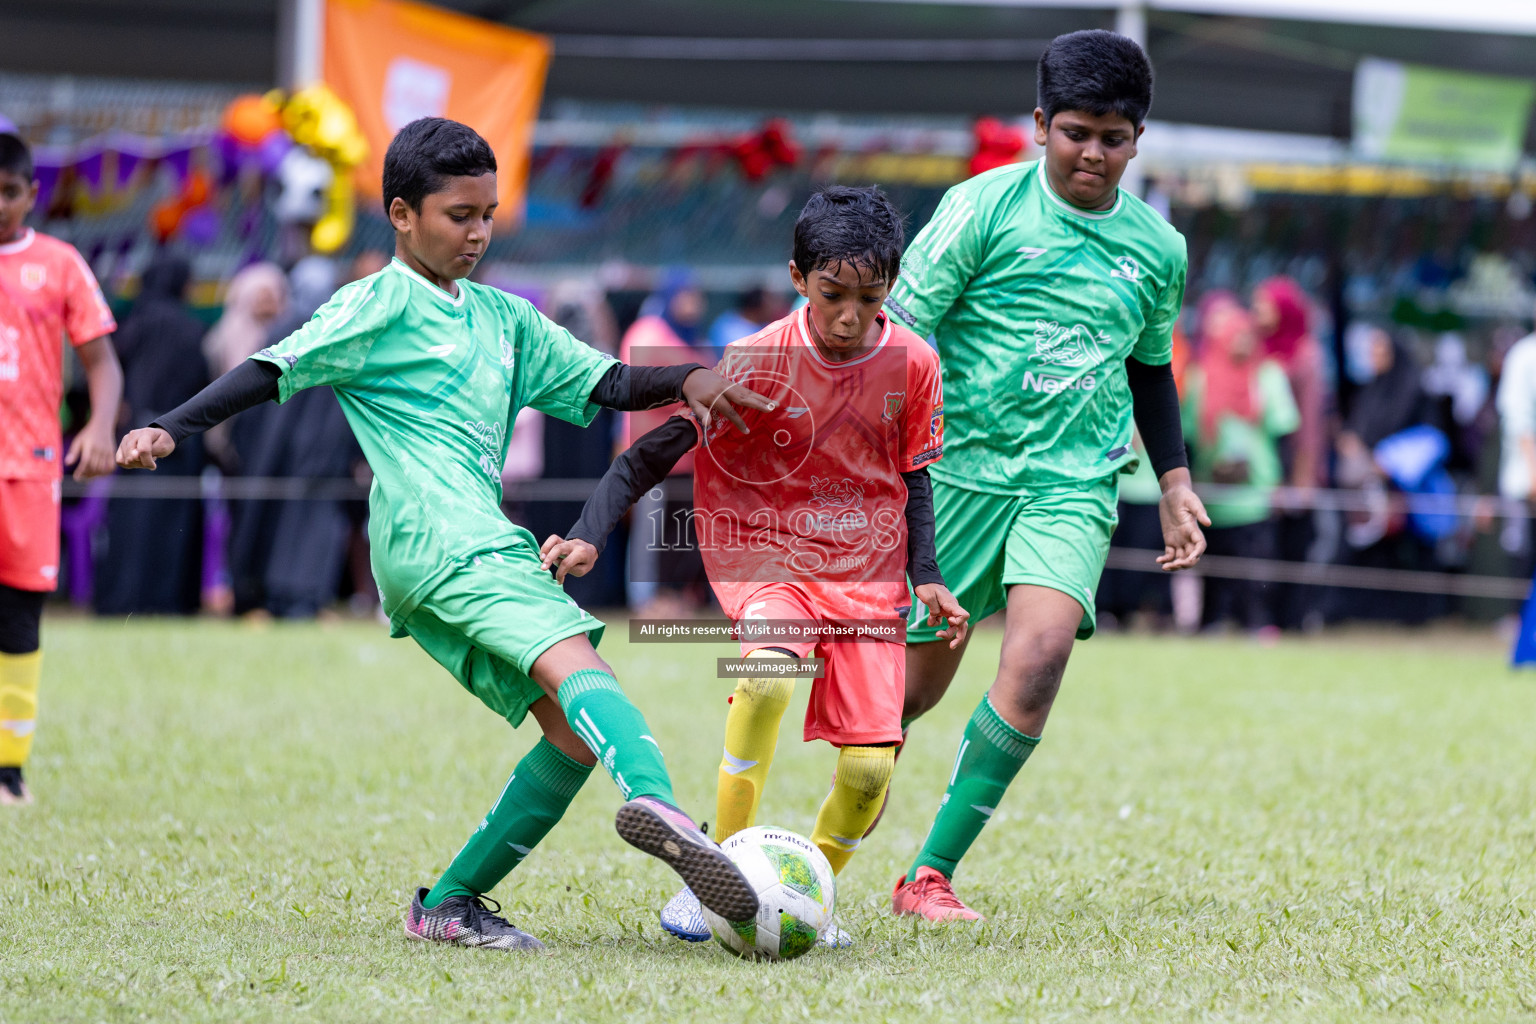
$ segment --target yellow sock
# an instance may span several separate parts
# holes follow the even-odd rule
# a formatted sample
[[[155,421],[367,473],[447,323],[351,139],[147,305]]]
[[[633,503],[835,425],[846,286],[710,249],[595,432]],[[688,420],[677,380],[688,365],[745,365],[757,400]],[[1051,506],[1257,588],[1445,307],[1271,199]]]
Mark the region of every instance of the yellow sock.
[[[40,650],[26,654],[0,654],[0,767],[24,766],[30,752],[35,725],[42,656]]]
[[[724,753],[719,770],[717,797],[716,840],[721,841],[753,824],[776,746],[780,723],[793,694],[794,682],[792,677],[766,676],[740,680],[736,686],[726,721]],[[748,657],[781,660],[796,660],[776,651],[758,650],[749,653]]]
[[[844,746],[840,749],[834,783],[819,812],[811,838],[826,856],[834,872],[840,873],[880,811],[895,763],[895,747]]]

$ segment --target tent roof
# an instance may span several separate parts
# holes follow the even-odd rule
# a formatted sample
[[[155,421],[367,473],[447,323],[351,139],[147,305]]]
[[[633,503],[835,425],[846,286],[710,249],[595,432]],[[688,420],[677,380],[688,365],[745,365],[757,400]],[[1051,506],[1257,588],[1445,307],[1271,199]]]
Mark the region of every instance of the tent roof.
[[[1034,59],[1051,36],[1078,28],[1115,26],[1112,6],[1064,0],[732,0],[445,0],[443,7],[553,35],[556,47],[546,95],[550,97],[782,110],[944,114],[1021,113],[1034,106]],[[1482,0],[1447,5],[1443,0],[1153,0],[1148,15],[1149,48],[1159,75],[1153,115],[1163,121],[1348,137],[1353,74],[1359,57],[1372,56],[1490,73],[1529,76],[1536,67],[1536,4],[1528,0]],[[278,0],[8,0],[0,9],[7,70],[37,73],[271,83],[276,65]],[[1473,30],[1448,32],[1448,22]]]

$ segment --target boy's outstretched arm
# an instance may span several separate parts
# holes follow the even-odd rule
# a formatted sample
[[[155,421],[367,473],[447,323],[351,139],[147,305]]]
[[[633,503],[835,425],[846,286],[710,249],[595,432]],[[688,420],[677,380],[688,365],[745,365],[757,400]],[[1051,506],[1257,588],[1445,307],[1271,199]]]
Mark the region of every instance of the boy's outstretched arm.
[[[1201,526],[1211,526],[1203,504],[1192,488],[1180,417],[1179,398],[1170,364],[1148,365],[1132,357],[1126,360],[1127,377],[1132,395],[1135,420],[1163,493],[1158,507],[1166,551],[1155,559],[1166,572],[1193,568],[1207,547]]]
[[[117,464],[124,468],[156,469],[157,459],[170,455],[181,441],[195,433],[204,431],[241,411],[279,397],[278,380],[282,372],[275,364],[249,358],[213,382],[188,401],[146,427],[132,430],[122,439],[116,454]]]
[[[562,583],[567,575],[584,576],[594,565],[614,527],[640,496],[663,480],[680,459],[692,449],[700,436],[700,428],[684,416],[675,416],[642,437],[615,459],[584,506],[581,516],[564,539],[552,534],[540,548],[544,569],[556,566],[556,581]]]
[[[740,406],[766,412],[774,411],[777,403],[696,363],[673,366],[633,366],[619,362],[610,367],[591,392],[590,401],[595,404],[622,411],[651,409],[680,401],[685,401],[701,425],[702,435],[707,438],[712,415],[718,411],[744,433],[749,432],[736,407]]]
[[[900,474],[909,492],[904,512],[907,526],[907,573],[915,594],[929,609],[928,625],[932,626],[947,622],[947,628],[938,635],[950,641],[950,648],[957,648],[967,635],[969,614],[948,590],[936,560],[935,514],[933,510],[931,481],[926,467]]]
[[[122,370],[110,337],[105,335],[78,346],[75,351],[85,371],[90,401],[90,417],[71,443],[64,460],[64,466],[74,466],[74,479],[82,480],[106,474],[112,471],[112,450],[111,437],[115,430],[123,384]]]

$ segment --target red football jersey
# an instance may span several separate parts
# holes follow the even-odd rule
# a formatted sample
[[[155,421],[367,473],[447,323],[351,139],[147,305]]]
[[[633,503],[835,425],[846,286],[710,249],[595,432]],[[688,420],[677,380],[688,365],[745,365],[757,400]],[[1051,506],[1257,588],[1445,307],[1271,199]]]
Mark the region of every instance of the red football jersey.
[[[78,346],[115,331],[117,326],[91,270],[72,245],[29,229],[17,241],[0,246],[0,479],[46,479],[62,475],[60,412],[63,390],[63,338]]]
[[[890,619],[906,606],[906,485],[899,474],[926,466],[942,456],[942,396],[938,356],[920,337],[882,317],[880,341],[868,352],[847,362],[828,362],[809,337],[806,306],[756,334],[728,345],[717,371],[779,403],[774,413],[742,412],[751,433],[743,434],[723,417],[714,417],[707,444],[695,451],[695,520],[706,568],[723,610],[734,619],[741,619],[747,598],[765,583],[794,583],[804,587],[828,619]]]

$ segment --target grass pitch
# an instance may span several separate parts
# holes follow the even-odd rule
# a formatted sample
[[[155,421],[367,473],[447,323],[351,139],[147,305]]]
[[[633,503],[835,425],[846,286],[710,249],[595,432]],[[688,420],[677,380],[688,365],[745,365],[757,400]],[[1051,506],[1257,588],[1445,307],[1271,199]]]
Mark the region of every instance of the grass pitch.
[[[1268,650],[1240,641],[1104,638],[1079,646],[1046,738],[956,879],[961,893],[989,918],[984,926],[940,929],[888,917],[888,891],[917,848],[947,777],[959,731],[994,669],[998,633],[979,634],[949,700],[918,726],[898,768],[890,813],[840,879],[839,921],[860,939],[855,951],[816,951],[794,964],[742,964],[712,945],[683,945],[658,930],[655,913],[676,882],[614,835],[615,789],[596,774],[550,839],[496,892],[512,920],[550,943],[550,956],[515,956],[406,943],[399,923],[408,888],[434,879],[495,797],[536,730],[510,731],[411,645],[370,626],[251,628],[134,620],[125,625],[54,619],[47,624],[42,726],[30,773],[39,804],[0,813],[0,1018],[8,1022],[165,1020],[830,1021],[1164,1019],[1263,1020],[1505,1020],[1536,1015],[1536,678],[1509,673],[1493,646],[1418,636],[1289,642]],[[709,818],[728,682],[712,679],[715,646],[626,645],[620,625],[602,648],[662,739],[684,805]],[[835,757],[830,748],[799,743],[799,708],[791,710],[760,821],[809,832]]]

